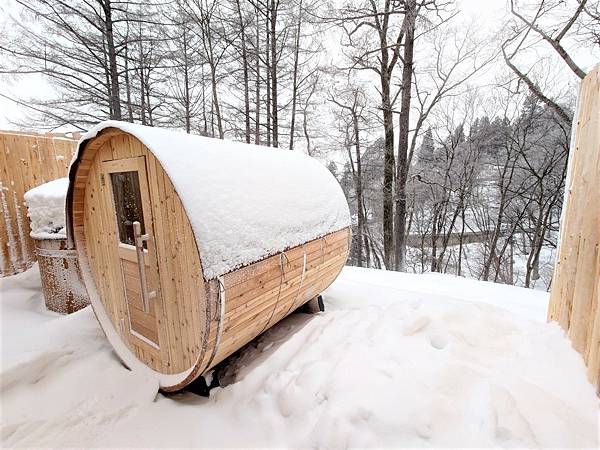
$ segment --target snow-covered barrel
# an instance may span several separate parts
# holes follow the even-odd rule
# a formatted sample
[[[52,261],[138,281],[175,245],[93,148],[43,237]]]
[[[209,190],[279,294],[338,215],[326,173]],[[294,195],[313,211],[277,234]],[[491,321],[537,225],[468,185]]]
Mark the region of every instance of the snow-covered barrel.
[[[98,125],[83,136],[69,172],[70,183],[67,204],[67,231],[75,246],[92,307],[111,344],[127,366],[155,377],[164,391],[179,390],[328,287],[339,274],[348,256],[350,233],[349,209],[339,184],[322,164],[301,152],[275,149],[202,137],[109,120]]]
[[[58,313],[67,314],[74,312],[88,305],[89,301],[81,278],[75,250],[68,247],[65,230],[65,199],[68,187],[68,178],[62,178],[38,186],[28,191],[24,196],[28,209],[31,227],[30,235],[34,241],[36,255],[39,267],[42,289],[47,309]]]

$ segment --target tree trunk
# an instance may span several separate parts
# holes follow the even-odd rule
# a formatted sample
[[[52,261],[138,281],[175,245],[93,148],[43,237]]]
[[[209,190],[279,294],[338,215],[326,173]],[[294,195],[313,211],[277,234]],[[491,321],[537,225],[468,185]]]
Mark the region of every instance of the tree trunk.
[[[140,87],[140,109],[141,121],[142,125],[147,125],[146,112],[146,108],[145,85],[145,79],[144,70],[141,57],[142,57],[141,42],[140,44],[140,65],[139,69]]]
[[[202,88],[202,103],[203,127],[204,135],[207,136],[208,134],[208,121],[206,107],[206,88],[204,68],[204,64],[201,65]]]
[[[148,125],[150,126],[154,126],[153,117],[153,112],[151,104],[150,87],[150,70],[149,67],[146,73],[145,90],[147,109],[148,107]]]
[[[189,134],[191,130],[190,94],[189,81],[189,70],[188,47],[187,35],[186,30],[184,25],[183,32],[183,39],[184,75],[184,94],[185,122],[186,132]]]
[[[250,111],[249,88],[249,77],[248,62],[246,44],[245,26],[242,14],[239,0],[236,0],[237,11],[239,20],[241,36],[242,58],[244,85],[244,96],[245,118],[245,137],[246,143],[250,143],[251,138],[250,123]]]
[[[307,114],[306,107],[303,111],[303,130],[306,142],[307,150],[307,154],[312,157],[312,151],[310,137],[308,130],[307,118]]]
[[[393,241],[394,237],[393,232],[393,188],[395,161],[394,150],[394,138],[393,121],[390,92],[390,75],[387,70],[381,74],[383,119],[385,132],[384,141],[384,171],[383,194],[383,212],[384,264],[387,269],[393,269]],[[383,63],[387,66],[387,62]]]
[[[352,114],[353,124],[353,128],[355,144],[356,165],[355,184],[355,191],[357,199],[357,217],[358,221],[357,225],[358,237],[358,254],[357,259],[359,267],[363,267],[363,249],[365,245],[364,233],[365,223],[363,198],[362,185],[362,173],[360,147],[360,140],[358,116],[354,110]]]
[[[261,82],[260,75],[260,44],[259,21],[259,11],[257,5],[256,10],[256,32],[255,55],[256,60],[255,63],[256,80],[255,85],[255,136],[254,143],[259,146],[260,142],[260,86]]]
[[[539,216],[536,226],[530,254],[528,258],[527,267],[525,287],[530,287],[531,281],[539,278],[539,262],[540,256],[548,226],[548,221],[550,220],[551,212],[555,202],[553,199],[547,207],[545,212],[543,205],[540,205]]]
[[[298,19],[295,39],[294,58],[293,78],[292,97],[292,107],[291,116],[289,149],[293,151],[294,145],[295,125],[298,90],[298,76],[299,54],[299,49],[301,29],[302,19],[302,0],[300,0],[299,5]]]
[[[501,199],[495,225],[490,243],[489,254],[484,263],[482,278],[485,282],[489,280],[490,272],[491,267],[497,256],[497,244],[500,236],[502,224],[504,213],[504,201],[505,200]]]
[[[437,254],[437,250],[438,228],[438,211],[434,211],[434,217],[432,223],[431,247],[431,264],[430,268],[431,272],[437,272],[437,261],[438,263]],[[437,209],[437,205],[433,208]]]
[[[272,100],[273,144],[274,148],[279,146],[278,137],[278,92],[277,69],[277,46],[276,31],[277,9],[279,4],[279,0],[271,0],[271,20],[270,24],[271,40],[271,80],[272,86],[271,90]]]
[[[214,137],[214,119],[216,115],[218,135],[219,139],[224,139],[224,133],[220,105],[218,96],[217,81],[217,62],[215,59],[213,43],[213,37],[211,27],[211,17],[206,11],[202,11],[202,21],[201,26],[204,50],[205,50],[207,60],[210,70],[212,100],[211,115],[212,133]]]
[[[124,71],[126,91],[127,106],[128,120],[129,122],[133,123],[133,110],[131,96],[131,84],[129,74],[129,67],[128,62],[129,58],[128,51],[128,45],[125,48],[125,55],[124,59],[125,63]]]
[[[266,115],[267,113],[266,121],[267,137],[267,141],[266,145],[271,147],[271,118],[272,114],[271,103],[271,69],[270,54],[271,50],[270,45],[270,13],[269,8],[266,8],[266,17],[265,21],[266,29],[266,43],[265,47],[266,57],[266,72],[267,76],[266,81]]]
[[[211,63],[211,76],[212,92],[214,112],[216,116],[217,122],[217,127],[220,139],[224,139],[224,133],[221,113],[218,96],[216,74],[216,68],[214,64],[215,63]]]
[[[459,237],[459,250],[457,266],[457,276],[461,276],[462,268],[463,243],[464,239],[465,230],[466,210],[465,206],[461,210],[461,229]]]
[[[409,168],[408,163],[408,148],[412,83],[414,48],[414,37],[416,17],[416,0],[406,0],[405,5],[404,29],[405,33],[403,53],[403,64],[401,94],[401,107],[399,117],[399,131],[398,156],[396,172],[396,205],[394,229],[395,239],[395,271],[405,271],[406,243],[406,186]]]
[[[110,101],[111,119],[116,120],[122,120],[120,97],[119,74],[117,63],[117,55],[114,38],[111,0],[103,0],[102,5],[105,16],[105,34],[108,57],[110,80]]]

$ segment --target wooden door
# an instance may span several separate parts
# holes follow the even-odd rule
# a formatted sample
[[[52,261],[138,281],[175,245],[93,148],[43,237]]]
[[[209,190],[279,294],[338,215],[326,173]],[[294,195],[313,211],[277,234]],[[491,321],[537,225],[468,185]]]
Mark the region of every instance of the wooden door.
[[[145,156],[136,157],[102,162],[102,183],[109,187],[104,191],[111,197],[106,203],[114,208],[110,213],[113,217],[117,239],[117,251],[124,288],[124,294],[128,318],[122,325],[122,333],[128,332],[132,336],[145,342],[156,349],[160,347],[157,320],[157,308],[160,304],[160,291],[156,250],[153,239],[154,231],[151,202],[148,185]]]

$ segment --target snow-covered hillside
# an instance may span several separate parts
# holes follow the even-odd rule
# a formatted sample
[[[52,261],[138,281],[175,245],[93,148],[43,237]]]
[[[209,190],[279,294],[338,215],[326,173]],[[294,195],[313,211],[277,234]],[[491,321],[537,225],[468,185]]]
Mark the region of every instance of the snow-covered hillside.
[[[245,348],[238,357],[232,359],[225,375],[226,386],[213,390],[209,400],[188,392],[169,396],[156,393],[156,383],[125,370],[113,354],[89,307],[70,316],[59,316],[44,310],[36,267],[20,275],[0,280],[2,315],[2,446],[43,446],[312,447],[384,446],[389,447],[441,446],[598,447],[598,403],[592,386],[586,381],[584,364],[556,324],[545,324],[547,293],[433,274],[419,276],[348,267],[325,295],[327,311],[316,315],[294,314]]]

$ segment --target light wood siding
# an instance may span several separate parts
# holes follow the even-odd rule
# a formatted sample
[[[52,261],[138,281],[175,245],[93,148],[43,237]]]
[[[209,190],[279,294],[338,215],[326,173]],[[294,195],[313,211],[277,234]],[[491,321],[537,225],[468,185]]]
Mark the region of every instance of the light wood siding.
[[[156,371],[167,374],[177,374],[194,367],[206,347],[207,309],[206,294],[203,283],[201,266],[190,223],[172,184],[152,154],[136,139],[120,132],[108,131],[89,143],[78,166],[73,197],[73,228],[79,255],[87,259],[95,281],[95,286],[115,328],[133,353],[143,362]],[[100,175],[102,161],[125,159],[145,155],[150,193],[155,236],[150,245],[155,245],[160,283],[155,283],[149,278],[149,284],[160,286],[152,311],[156,316],[157,330],[160,349],[155,348],[129,331],[126,297],[117,248],[118,240],[113,207],[104,191],[109,188],[107,179],[102,187]]]
[[[565,209],[561,226],[560,245],[552,286],[548,319],[557,321],[567,332],[575,349],[581,353],[588,367],[589,380],[594,383],[600,396],[600,194],[600,66],[596,66],[582,82],[579,100],[579,113],[576,124],[575,145],[571,150],[571,154]]]
[[[107,129],[87,143],[78,163],[70,204],[72,230],[82,268],[88,265],[95,281],[88,289],[97,289],[102,304],[121,338],[140,361],[161,374],[181,374],[179,381],[161,385],[164,391],[180,389],[233,353],[328,287],[341,271],[349,252],[350,229],[346,228],[281,252],[212,280],[204,280],[197,244],[184,208],[169,178],[156,158],[135,138],[115,129]],[[117,235],[113,207],[103,191],[100,175],[102,161],[129,158],[145,155],[153,217],[157,264],[161,289],[153,312],[156,316],[156,332],[148,325],[147,333],[156,333],[160,346],[159,350],[130,334],[121,319],[127,318],[125,291],[117,250]]]
[[[338,275],[346,261],[349,249],[349,228],[337,232],[290,249],[281,253],[223,276],[225,310],[221,340],[215,357],[211,366],[221,361],[328,287]]]
[[[46,182],[66,176],[68,166],[75,151],[77,141],[60,135],[50,134],[41,135],[0,131],[0,276],[6,276],[24,271],[35,262],[34,245],[30,235],[30,226],[24,199],[25,192]]]

